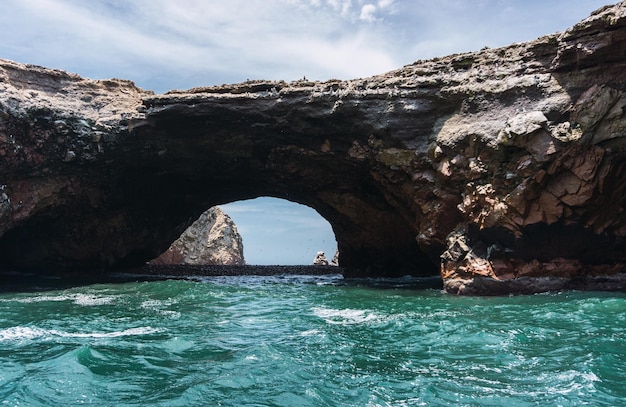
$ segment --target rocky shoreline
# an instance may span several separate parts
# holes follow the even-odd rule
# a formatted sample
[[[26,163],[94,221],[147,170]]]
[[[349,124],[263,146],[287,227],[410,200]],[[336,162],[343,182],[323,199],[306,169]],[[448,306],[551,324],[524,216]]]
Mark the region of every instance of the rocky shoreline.
[[[409,276],[389,278],[354,276],[347,275],[344,268],[336,266],[290,265],[195,265],[183,264],[169,265],[147,264],[140,267],[128,268],[97,274],[71,272],[65,273],[25,273],[0,271],[0,292],[23,291],[39,291],[53,289],[62,289],[74,286],[107,283],[119,283],[137,281],[158,281],[172,279],[192,279],[206,277],[254,277],[299,276],[311,277],[320,276],[341,276],[341,281],[347,285],[362,285],[378,288],[429,289],[441,289],[451,294],[482,296],[525,295],[543,292],[566,291],[607,291],[626,292],[626,273],[607,276],[581,276],[577,278],[548,277],[524,277],[513,280],[499,281],[490,278],[460,279],[443,280],[438,276],[417,278]]]
[[[497,280],[492,278],[478,277],[471,279],[451,279],[443,281],[445,291],[452,294],[481,296],[520,295],[559,291],[605,291],[626,292],[626,273],[601,276],[582,276],[575,278],[554,277],[550,276],[542,277],[522,277],[510,280]]]
[[[167,276],[185,277],[194,276],[263,276],[286,275],[320,275],[343,274],[343,268],[335,266],[288,265],[192,265],[188,264],[182,265],[161,265],[149,264],[145,266],[119,271],[115,274],[124,275]]]
[[[499,281],[490,278],[456,279],[442,280],[438,278],[412,278],[408,276],[392,278],[385,278],[350,276],[342,267],[317,265],[158,265],[149,265],[143,267],[120,271],[114,274],[115,278],[146,279],[209,277],[238,276],[309,276],[342,275],[347,283],[365,282],[369,286],[416,288],[441,288],[450,294],[483,296],[518,295],[524,295],[542,292],[578,290],[579,291],[613,291],[626,292],[626,273],[604,276],[592,276],[582,275],[577,278],[568,278],[547,276],[543,277],[523,277],[512,280]]]
[[[194,265],[185,264],[166,265],[147,264],[143,266],[96,272],[73,271],[59,272],[43,272],[39,271],[25,272],[8,271],[0,269],[0,292],[23,292],[53,290],[93,284],[118,283],[137,281],[158,281],[170,279],[183,279],[203,277],[270,276],[321,276],[342,275],[343,269],[337,266],[281,265]]]

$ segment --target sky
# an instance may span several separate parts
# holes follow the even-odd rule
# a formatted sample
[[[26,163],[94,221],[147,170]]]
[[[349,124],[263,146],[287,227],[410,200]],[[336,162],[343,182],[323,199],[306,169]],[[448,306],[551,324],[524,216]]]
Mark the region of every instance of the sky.
[[[0,58],[65,70],[93,79],[120,78],[133,80],[139,87],[160,93],[170,90],[241,82],[249,79],[292,80],[302,79],[317,80],[361,78],[390,71],[418,60],[532,40],[540,36],[565,30],[612,0],[248,0],[0,0]],[[263,198],[221,206],[236,221],[244,242],[244,254],[249,264],[310,264],[317,251],[324,250],[330,258],[334,252],[334,236],[329,224],[312,209],[284,201]]]
[[[317,252],[322,250],[330,262],[337,248],[337,244],[330,224],[325,220],[312,208],[281,199],[265,197],[261,197],[253,200],[240,201],[220,206],[234,221],[243,240],[244,250],[244,256],[248,264],[268,264],[272,265],[281,264],[312,264]]]

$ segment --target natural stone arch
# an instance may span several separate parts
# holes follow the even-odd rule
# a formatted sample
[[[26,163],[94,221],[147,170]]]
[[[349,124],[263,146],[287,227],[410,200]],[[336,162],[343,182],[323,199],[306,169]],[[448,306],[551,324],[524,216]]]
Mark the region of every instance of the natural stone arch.
[[[0,260],[6,268],[93,268],[138,264],[156,256],[204,209],[222,203],[259,196],[275,196],[312,206],[333,225],[341,253],[340,262],[351,274],[431,273],[439,263],[446,290],[461,293],[527,292],[566,287],[617,289],[626,286],[625,138],[625,92],[626,6],[622,3],[599,10],[567,32],[544,37],[528,43],[423,61],[375,77],[343,81],[250,82],[155,95],[122,80],[92,81],[61,72],[4,61],[0,63]],[[547,286],[543,277],[554,277]]]
[[[220,90],[208,97],[203,90],[181,100],[177,96],[148,98],[143,101],[147,114],[128,121],[115,132],[109,131],[95,143],[98,151],[93,159],[67,152],[93,148],[98,126],[79,117],[56,119],[55,113],[45,110],[29,113],[26,124],[19,118],[13,118],[11,124],[25,140],[28,134],[46,134],[49,139],[60,137],[59,121],[75,136],[82,126],[89,132],[87,146],[80,144],[81,138],[60,149],[53,142],[49,156],[55,176],[42,178],[41,183],[33,183],[12,198],[27,202],[30,196],[51,193],[56,198],[42,214],[28,217],[0,239],[0,255],[7,266],[19,268],[77,268],[139,265],[159,254],[206,208],[224,203],[263,196],[277,197],[312,207],[332,225],[341,255],[340,262],[350,273],[380,275],[433,274],[437,271],[431,259],[420,251],[416,241],[417,227],[414,211],[401,190],[410,184],[409,175],[387,165],[371,168],[378,155],[409,154],[404,164],[410,165],[414,152],[386,146],[402,144],[390,137],[385,143],[374,135],[385,136],[371,110],[378,111],[385,98],[374,98],[365,110],[356,102],[337,110],[335,98],[321,98],[315,103],[302,103],[309,97],[295,88],[290,98],[250,99],[246,93],[252,85],[244,84],[232,88],[223,98]],[[332,93],[333,83],[326,90]]]
[[[383,141],[372,135],[379,132],[361,108],[345,108],[341,114],[329,113],[333,99],[303,105],[300,95],[279,108],[274,101],[245,106],[246,95],[206,100],[203,94],[202,100],[179,102],[174,98],[159,106],[159,99],[148,101],[152,113],[135,132],[137,146],[151,146],[154,152],[149,159],[159,171],[156,180],[164,176],[163,183],[182,188],[172,196],[187,196],[190,201],[211,205],[263,196],[271,196],[303,204],[313,208],[330,223],[335,233],[340,253],[340,264],[361,274],[370,272],[377,275],[433,274],[437,271],[432,261],[420,251],[416,239],[417,231],[415,218],[409,204],[400,200],[401,192],[393,189],[404,187],[410,180],[406,174],[383,166],[375,172],[371,167],[371,161],[379,154],[408,154],[407,166],[415,155],[410,151],[383,147]],[[132,173],[142,173],[144,168],[128,169]],[[199,184],[211,187],[198,190]],[[336,115],[331,121],[328,114]]]

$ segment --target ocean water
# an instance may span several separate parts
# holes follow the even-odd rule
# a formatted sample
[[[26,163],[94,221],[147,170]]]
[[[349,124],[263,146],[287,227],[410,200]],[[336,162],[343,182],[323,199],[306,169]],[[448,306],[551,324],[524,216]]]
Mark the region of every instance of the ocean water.
[[[323,276],[209,277],[160,281],[95,284],[72,288],[0,293],[0,406],[64,406],[83,405],[110,406],[610,406],[626,405],[626,293],[568,292],[506,297],[458,297],[408,282],[345,281],[338,275]]]

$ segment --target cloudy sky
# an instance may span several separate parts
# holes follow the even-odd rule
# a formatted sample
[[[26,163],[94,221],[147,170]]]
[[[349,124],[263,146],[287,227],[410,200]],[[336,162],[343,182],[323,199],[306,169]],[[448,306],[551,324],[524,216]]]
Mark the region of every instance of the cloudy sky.
[[[365,77],[397,68],[417,60],[525,41],[568,28],[611,0],[251,0],[0,0],[0,58],[61,69],[95,79],[115,77],[133,80],[140,87],[158,92],[256,79],[293,80],[304,78],[320,80]],[[303,208],[264,199],[225,207],[238,224],[243,236],[247,262],[254,264],[283,264],[310,263],[317,250],[333,251],[333,236],[329,226]]]

